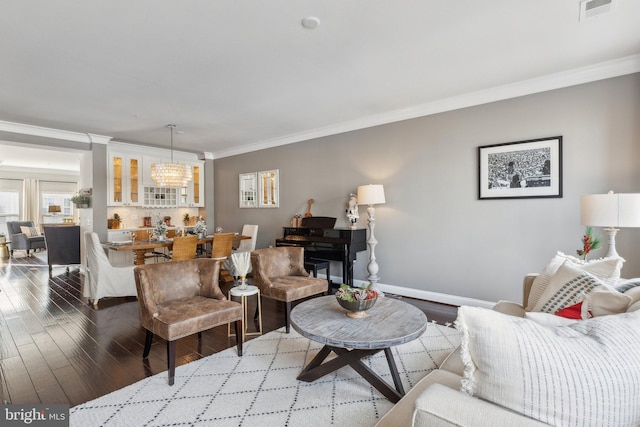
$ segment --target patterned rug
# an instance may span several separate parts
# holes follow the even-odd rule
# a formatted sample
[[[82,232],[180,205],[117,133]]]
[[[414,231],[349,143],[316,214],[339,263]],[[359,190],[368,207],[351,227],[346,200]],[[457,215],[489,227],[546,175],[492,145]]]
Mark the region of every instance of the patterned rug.
[[[295,380],[299,373],[321,348],[320,344],[301,336],[292,329],[289,335],[281,329],[244,343],[244,356],[238,358],[235,347],[176,368],[175,384],[171,388],[167,384],[167,372],[161,373],[84,404],[70,408],[70,426],[263,426],[275,427],[284,426],[373,426],[393,405],[349,366],[344,367],[311,383]],[[393,353],[405,390],[411,388],[416,382],[441,364],[445,358],[460,342],[460,333],[452,328],[431,323],[421,338],[394,348]],[[393,384],[384,352],[365,359],[367,364],[387,382]]]

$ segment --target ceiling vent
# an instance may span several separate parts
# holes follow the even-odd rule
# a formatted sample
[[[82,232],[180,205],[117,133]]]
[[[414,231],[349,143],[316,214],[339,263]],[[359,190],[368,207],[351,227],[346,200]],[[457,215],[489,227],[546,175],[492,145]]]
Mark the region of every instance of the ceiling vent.
[[[603,14],[611,12],[615,7],[617,0],[584,0],[580,2],[580,13],[579,20],[582,21],[591,18],[596,17]]]

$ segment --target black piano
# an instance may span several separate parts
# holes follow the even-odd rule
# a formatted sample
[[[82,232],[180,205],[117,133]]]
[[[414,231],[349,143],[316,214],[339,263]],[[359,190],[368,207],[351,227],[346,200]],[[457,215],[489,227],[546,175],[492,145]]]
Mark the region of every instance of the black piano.
[[[338,261],[342,262],[342,279],[347,284],[353,287],[353,263],[358,252],[366,250],[366,229],[334,228],[336,218],[328,217],[307,217],[302,219],[301,227],[283,227],[283,237],[276,240],[276,246],[301,246],[305,248],[305,260],[315,260]]]

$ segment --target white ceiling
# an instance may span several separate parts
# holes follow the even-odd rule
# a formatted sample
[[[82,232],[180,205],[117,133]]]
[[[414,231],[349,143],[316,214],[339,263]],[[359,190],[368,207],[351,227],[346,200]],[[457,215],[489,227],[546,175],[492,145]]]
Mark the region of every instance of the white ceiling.
[[[640,70],[640,0],[619,0],[612,12],[579,23],[579,0],[490,0],[435,1],[431,0],[279,0],[261,1],[239,0],[118,0],[102,1],[68,0],[45,1],[3,0],[0,17],[0,120],[78,132],[110,136],[119,141],[169,147],[168,123],[175,123],[179,132],[174,139],[176,149],[212,153],[217,157],[317,137],[489,101]],[[316,16],[321,24],[312,31],[301,26],[302,18]]]

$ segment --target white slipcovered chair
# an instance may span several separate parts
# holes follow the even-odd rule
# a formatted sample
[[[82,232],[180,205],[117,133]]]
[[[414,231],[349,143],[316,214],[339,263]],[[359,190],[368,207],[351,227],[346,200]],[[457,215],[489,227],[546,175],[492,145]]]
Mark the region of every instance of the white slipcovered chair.
[[[251,239],[241,240],[237,249],[234,250],[232,254],[238,252],[246,252],[250,253],[251,251],[255,250],[258,230],[258,225],[245,224],[242,229],[242,236],[251,236]],[[234,257],[232,256],[223,263],[223,268],[227,270],[231,276],[235,278],[246,275],[251,272],[252,268],[250,262],[249,264],[248,271],[244,274],[240,274],[234,263]],[[241,260],[245,260],[243,256]]]
[[[84,232],[85,240],[87,263],[87,273],[85,277],[84,294],[96,307],[100,298],[109,297],[137,296],[134,272],[135,265],[120,267],[113,267],[106,254],[104,249],[100,243],[98,235],[94,232]]]

